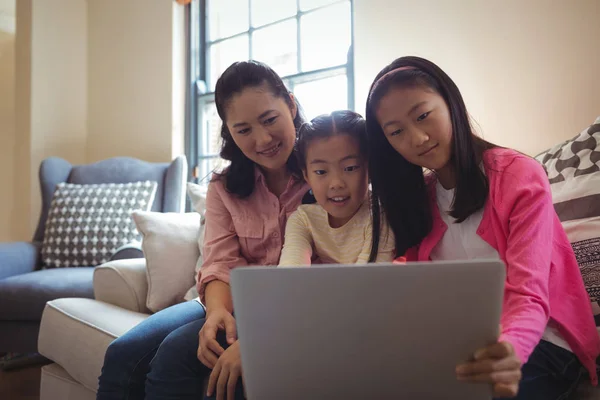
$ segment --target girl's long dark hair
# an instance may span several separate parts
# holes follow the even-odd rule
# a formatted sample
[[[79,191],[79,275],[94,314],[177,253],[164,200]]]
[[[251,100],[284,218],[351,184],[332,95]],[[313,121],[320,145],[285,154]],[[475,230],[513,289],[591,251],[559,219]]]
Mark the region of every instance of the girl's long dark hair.
[[[306,171],[306,159],[308,146],[314,140],[328,138],[336,135],[343,134],[348,135],[357,141],[361,155],[366,158],[367,154],[367,150],[365,121],[361,115],[352,111],[346,110],[338,110],[330,113],[317,116],[309,122],[304,124],[299,131],[296,146],[296,154],[301,170]]]
[[[488,179],[480,167],[484,151],[495,146],[476,136],[473,131],[465,104],[458,88],[448,75],[432,62],[418,57],[403,57],[396,60],[382,70],[375,79],[370,89],[366,107],[367,134],[369,149],[369,168],[372,190],[373,235],[370,261],[375,260],[379,245],[382,213],[387,220],[395,236],[396,252],[397,256],[403,256],[408,249],[417,245],[428,235],[432,227],[431,205],[423,168],[410,163],[391,146],[376,118],[376,110],[381,99],[392,87],[422,87],[436,92],[444,99],[449,109],[452,128],[452,148],[450,162],[453,168],[456,181],[455,194],[450,214],[458,224],[483,207],[488,197],[489,187]]]
[[[235,143],[226,124],[226,109],[233,96],[240,93],[246,88],[266,85],[273,95],[284,100],[291,110],[294,106],[290,93],[282,80],[276,72],[265,64],[257,61],[237,62],[226,69],[217,81],[215,89],[215,101],[218,114],[222,122],[221,134],[222,146],[220,153],[221,158],[230,161],[230,165],[222,172],[214,174],[213,180],[223,180],[227,191],[241,198],[246,198],[252,194],[255,186],[254,169],[255,163],[245,156]],[[292,153],[287,162],[287,166],[294,176],[301,178],[302,174],[297,162],[297,158]],[[293,121],[297,132],[305,121],[300,104],[295,100],[297,112]]]

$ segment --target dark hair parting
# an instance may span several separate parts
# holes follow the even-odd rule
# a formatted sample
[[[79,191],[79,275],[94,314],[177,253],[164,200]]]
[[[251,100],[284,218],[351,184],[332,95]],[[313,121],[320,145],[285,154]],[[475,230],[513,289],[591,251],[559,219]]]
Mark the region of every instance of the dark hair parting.
[[[235,143],[226,125],[226,108],[233,97],[247,88],[258,87],[265,85],[271,91],[273,95],[286,101],[291,110],[294,105],[290,93],[282,80],[276,72],[265,64],[257,61],[244,61],[234,63],[226,69],[217,81],[215,89],[215,101],[218,114],[223,122],[220,135],[222,139],[222,147],[220,153],[221,158],[230,161],[230,165],[220,173],[215,173],[213,180],[223,180],[227,191],[241,198],[246,198],[253,193],[255,184],[254,173],[255,163],[245,156]],[[287,166],[294,176],[301,178],[301,171],[297,164],[297,158],[292,154],[288,160]],[[296,98],[295,103],[297,112],[293,122],[297,131],[305,120],[301,107]]]
[[[367,154],[366,122],[361,115],[352,111],[346,110],[340,110],[318,116],[309,122],[302,125],[299,131],[296,146],[296,154],[300,168],[304,171],[306,170],[306,154],[308,146],[313,140],[326,138],[341,134],[346,134],[358,141],[361,154],[366,158]]]

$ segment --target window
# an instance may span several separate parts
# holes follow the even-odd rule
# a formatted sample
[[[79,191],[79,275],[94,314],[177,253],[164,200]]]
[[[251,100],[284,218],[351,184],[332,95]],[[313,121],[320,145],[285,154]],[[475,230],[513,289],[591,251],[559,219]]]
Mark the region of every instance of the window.
[[[270,66],[279,74],[301,103],[308,119],[338,109],[354,109],[352,38],[352,0],[194,0],[191,6],[191,54],[193,87],[190,131],[191,137],[188,143],[188,156],[195,168],[195,177],[202,183],[206,183],[213,170],[223,168],[226,164],[219,156],[221,122],[217,114],[214,102],[214,88],[219,75],[235,61],[252,59],[264,62]]]

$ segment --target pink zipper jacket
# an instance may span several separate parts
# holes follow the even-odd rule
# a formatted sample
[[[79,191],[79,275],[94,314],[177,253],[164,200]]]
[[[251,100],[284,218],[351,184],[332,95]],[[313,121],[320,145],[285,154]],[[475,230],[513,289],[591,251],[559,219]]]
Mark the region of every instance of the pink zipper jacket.
[[[596,359],[600,352],[600,338],[595,326],[591,306],[572,247],[554,210],[548,178],[541,165],[531,158],[510,149],[496,148],[484,152],[484,168],[489,181],[489,197],[484,207],[482,220],[476,233],[497,251],[507,267],[507,273],[501,321],[502,329],[499,341],[507,341],[513,345],[518,356],[525,363],[539,342],[550,318],[555,323],[560,333],[589,372],[592,383],[597,384]],[[407,251],[405,261],[429,261],[431,251],[442,238],[448,227],[441,218],[437,205],[434,178],[429,184],[433,218],[433,228],[418,246]]]

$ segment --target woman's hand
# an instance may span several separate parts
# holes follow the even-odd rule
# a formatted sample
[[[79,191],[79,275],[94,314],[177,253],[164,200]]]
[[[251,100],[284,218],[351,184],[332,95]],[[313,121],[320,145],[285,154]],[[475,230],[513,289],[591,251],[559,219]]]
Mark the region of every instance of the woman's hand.
[[[477,383],[488,383],[492,385],[494,397],[514,397],[518,394],[519,384],[522,376],[521,371],[521,362],[516,355],[513,346],[507,342],[499,342],[479,350],[475,354],[474,361],[459,365],[456,369],[458,379],[462,381]]]
[[[241,363],[241,359],[239,347],[239,341],[237,341],[224,351],[218,359],[209,379],[207,392],[207,396],[212,396],[216,388],[216,400],[234,400],[237,383],[242,374]]]
[[[235,319],[229,311],[225,307],[207,311],[207,315],[205,323],[199,333],[199,345],[197,355],[198,359],[206,366],[211,369],[215,369],[218,359],[225,351],[221,345],[217,342],[216,338],[218,330],[225,330],[228,344],[233,344],[237,339],[237,335]]]

